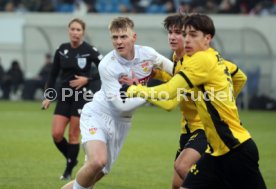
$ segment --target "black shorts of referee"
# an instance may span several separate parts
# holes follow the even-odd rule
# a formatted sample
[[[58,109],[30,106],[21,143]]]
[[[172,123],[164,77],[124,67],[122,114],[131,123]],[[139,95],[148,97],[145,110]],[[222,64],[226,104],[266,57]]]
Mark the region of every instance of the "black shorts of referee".
[[[91,101],[92,99],[91,97],[87,95],[87,96],[81,91],[74,91],[71,95],[65,94],[67,95],[62,94],[59,90],[57,102],[54,113],[56,115],[62,115],[69,118],[72,116],[76,116],[79,117],[82,109],[83,107],[86,103]],[[63,95],[65,96],[62,96]]]

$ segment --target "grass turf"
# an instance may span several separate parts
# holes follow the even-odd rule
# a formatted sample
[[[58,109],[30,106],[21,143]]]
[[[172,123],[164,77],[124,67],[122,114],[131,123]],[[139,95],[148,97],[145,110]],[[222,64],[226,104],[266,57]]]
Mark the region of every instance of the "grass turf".
[[[40,102],[12,102],[0,101],[0,139],[1,143],[0,162],[0,189],[50,189],[59,188],[67,182],[58,179],[63,170],[65,165],[65,161],[63,157],[56,149],[52,141],[51,134],[51,119],[54,106],[52,105],[50,109],[46,111],[40,110]],[[166,189],[170,188],[174,156],[178,145],[180,114],[178,110],[168,113],[160,109],[152,107],[143,107],[136,112],[133,122],[133,126],[129,133],[124,146],[120,155],[110,174],[98,183],[95,187],[97,189],[104,189],[108,188],[117,189]],[[276,153],[274,149],[276,145],[275,128],[276,119],[275,112],[249,111],[242,111],[241,118],[245,127],[250,131],[259,148],[260,156],[260,167],[268,188],[272,188],[276,186],[276,168],[274,164]],[[78,158],[80,163],[74,170],[74,175],[81,165],[84,157],[82,150]]]

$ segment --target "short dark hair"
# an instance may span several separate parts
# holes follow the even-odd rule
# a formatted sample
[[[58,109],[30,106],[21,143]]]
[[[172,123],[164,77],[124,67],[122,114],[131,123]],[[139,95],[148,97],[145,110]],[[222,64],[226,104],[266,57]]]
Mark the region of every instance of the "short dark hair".
[[[168,16],[164,19],[163,25],[166,30],[170,30],[168,29],[173,26],[177,28],[182,29],[184,25],[184,20],[185,16],[179,13],[175,13],[177,14],[172,14]]]
[[[215,27],[213,21],[209,16],[202,14],[201,14],[195,13],[197,14],[192,14],[185,17],[184,24],[185,29],[191,26],[197,30],[201,31],[205,34],[210,34],[212,37],[213,38],[215,34]]]

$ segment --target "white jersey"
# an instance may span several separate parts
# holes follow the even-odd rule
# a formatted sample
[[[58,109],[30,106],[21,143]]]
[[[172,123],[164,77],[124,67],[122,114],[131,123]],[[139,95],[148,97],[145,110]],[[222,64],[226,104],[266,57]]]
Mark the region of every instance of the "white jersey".
[[[88,113],[92,111],[96,111],[100,113],[104,113],[113,116],[120,117],[131,118],[134,110],[138,107],[146,103],[145,99],[139,98],[128,98],[124,103],[120,97],[119,91],[122,85],[119,82],[119,78],[122,76],[132,77],[132,72],[134,72],[136,77],[141,84],[146,84],[150,77],[154,66],[163,67],[161,68],[170,73],[171,73],[173,69],[173,63],[168,59],[156,52],[153,48],[144,46],[135,45],[135,55],[133,60],[127,60],[118,55],[116,51],[114,50],[107,54],[101,61],[99,65],[99,72],[101,80],[102,85],[100,90],[94,95],[92,102],[87,103],[84,107],[82,111]]]

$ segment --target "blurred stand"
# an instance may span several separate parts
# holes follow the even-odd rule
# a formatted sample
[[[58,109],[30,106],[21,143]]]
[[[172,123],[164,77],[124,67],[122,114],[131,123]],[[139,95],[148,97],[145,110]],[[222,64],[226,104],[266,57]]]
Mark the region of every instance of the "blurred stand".
[[[20,88],[24,82],[24,76],[19,63],[17,60],[13,60],[15,61],[12,61],[11,66],[7,72],[5,73],[4,74],[2,81],[2,87],[1,85],[3,92],[2,99],[8,100],[10,99],[15,100],[20,94]]]
[[[44,89],[45,85],[47,81],[51,70],[52,64],[52,57],[50,54],[46,54],[45,57],[45,61],[44,65],[39,72],[37,76],[31,79],[25,81],[23,89],[21,98],[24,100],[33,100],[36,98],[34,98],[37,91],[39,88],[42,92]],[[41,96],[40,100],[42,98]]]

